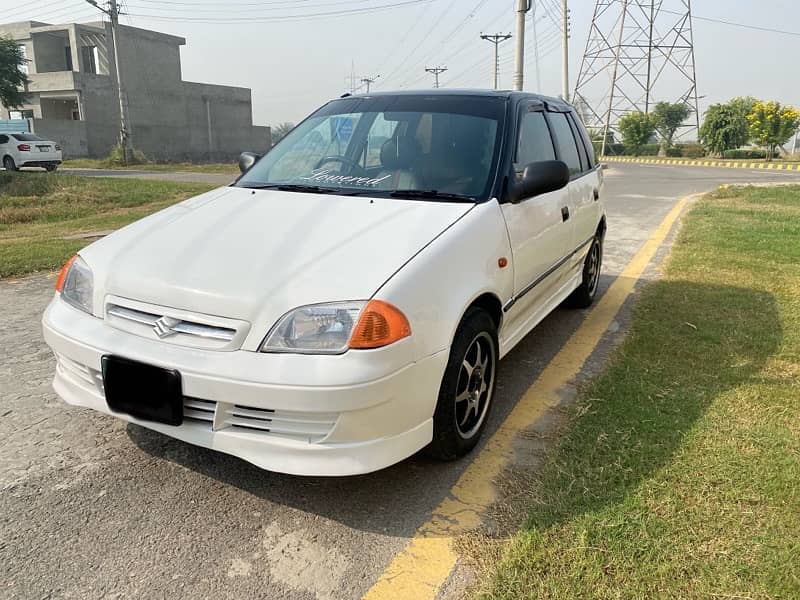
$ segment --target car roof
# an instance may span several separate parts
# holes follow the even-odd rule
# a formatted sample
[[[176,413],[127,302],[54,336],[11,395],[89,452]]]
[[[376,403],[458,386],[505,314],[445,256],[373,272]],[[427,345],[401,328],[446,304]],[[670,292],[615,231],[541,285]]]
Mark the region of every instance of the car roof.
[[[513,100],[537,100],[553,107],[571,108],[571,105],[562,99],[523,91],[480,89],[482,88],[468,89],[435,88],[433,89],[399,90],[391,91],[377,91],[366,94],[346,94],[341,97],[363,98],[395,96],[464,96],[497,97]]]

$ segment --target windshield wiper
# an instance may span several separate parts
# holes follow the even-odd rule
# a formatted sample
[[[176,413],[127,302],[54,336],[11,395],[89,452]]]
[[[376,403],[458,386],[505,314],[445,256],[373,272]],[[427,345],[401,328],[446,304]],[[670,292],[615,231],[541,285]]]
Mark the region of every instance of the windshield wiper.
[[[404,189],[402,190],[396,190],[390,193],[390,197],[414,199],[417,198],[423,199],[446,200],[464,202],[475,202],[476,198],[461,194],[442,192],[435,190],[426,190]]]
[[[257,183],[255,184],[246,184],[239,186],[249,189],[273,189],[281,191],[285,191],[307,193],[332,194],[342,191],[338,188],[329,188],[311,185],[291,184],[275,184]]]

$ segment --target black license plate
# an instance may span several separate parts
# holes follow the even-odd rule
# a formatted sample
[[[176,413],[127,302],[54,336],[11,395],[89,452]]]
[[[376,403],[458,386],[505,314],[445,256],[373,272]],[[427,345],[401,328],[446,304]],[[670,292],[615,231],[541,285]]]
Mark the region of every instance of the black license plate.
[[[166,369],[115,356],[103,356],[102,361],[103,380],[107,404],[113,412],[124,413],[141,420],[161,423],[177,426],[183,423],[183,398],[180,372],[175,370]]]

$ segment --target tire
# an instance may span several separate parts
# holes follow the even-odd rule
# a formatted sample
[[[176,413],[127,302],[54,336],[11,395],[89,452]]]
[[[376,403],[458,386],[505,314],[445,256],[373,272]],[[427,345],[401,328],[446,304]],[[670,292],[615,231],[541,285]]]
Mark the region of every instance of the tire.
[[[45,168],[47,172],[54,172],[57,170],[58,166],[59,165],[53,164],[47,164]]]
[[[18,169],[12,156],[5,156],[3,159],[3,166],[6,171],[17,171]]]
[[[485,428],[496,386],[496,373],[498,360],[498,347],[497,330],[493,320],[485,310],[475,308],[468,311],[457,330],[440,388],[437,404],[433,419],[433,439],[425,451],[427,455],[440,460],[453,460],[470,452],[477,444]]]
[[[596,296],[598,287],[600,273],[602,265],[603,249],[603,238],[598,234],[592,241],[591,245],[584,262],[582,273],[582,279],[581,283],[566,300],[566,305],[572,308],[587,308],[592,304]]]

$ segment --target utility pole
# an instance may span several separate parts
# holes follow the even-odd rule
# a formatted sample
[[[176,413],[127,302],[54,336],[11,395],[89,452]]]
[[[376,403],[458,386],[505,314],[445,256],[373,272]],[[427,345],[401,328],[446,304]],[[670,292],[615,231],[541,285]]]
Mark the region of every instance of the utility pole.
[[[371,78],[369,77],[365,77],[360,80],[361,82],[362,83],[366,85],[366,93],[369,94],[371,84],[375,82],[380,76],[381,75],[375,75],[377,76]]]
[[[495,34],[491,35],[487,34],[481,34],[480,36],[482,40],[487,40],[494,44],[494,58],[493,81],[493,89],[498,89],[499,54],[499,44],[511,38],[511,34]]]
[[[515,70],[514,79],[514,89],[520,92],[523,88],[524,76],[524,61],[525,39],[525,24],[526,14],[531,8],[531,0],[517,0],[517,20]]]
[[[538,0],[532,0],[532,24],[534,48],[534,54],[536,78],[536,93],[542,93],[539,45],[539,40],[537,30],[537,21],[536,17],[537,5]]]
[[[562,88],[562,96],[568,103],[570,99],[569,82],[569,42],[570,32],[569,17],[568,0],[562,0]]]
[[[448,70],[447,67],[435,67],[431,68],[425,67],[425,71],[433,74],[435,79],[434,88],[439,88],[439,75],[444,72]]]
[[[87,0],[85,1],[105,14],[110,18],[111,28],[112,45],[113,49],[120,114],[120,122],[119,141],[123,156],[123,163],[127,165],[129,158],[129,150],[131,135],[129,124],[128,108],[123,86],[119,59],[118,42],[119,9],[117,4],[117,0],[109,0],[107,9],[99,6],[96,0]]]

